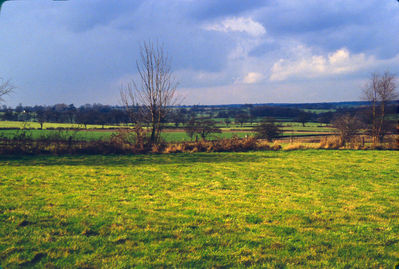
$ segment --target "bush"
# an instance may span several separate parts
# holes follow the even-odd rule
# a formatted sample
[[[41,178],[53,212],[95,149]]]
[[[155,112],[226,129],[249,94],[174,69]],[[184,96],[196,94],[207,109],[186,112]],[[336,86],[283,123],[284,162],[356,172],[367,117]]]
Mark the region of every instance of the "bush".
[[[320,145],[318,144],[308,144],[296,143],[292,143],[294,144],[290,144],[283,149],[286,151],[296,150],[311,149],[319,149],[320,147]]]
[[[337,136],[325,136],[327,137],[323,137],[320,142],[320,148],[327,149],[337,149],[341,147],[342,143],[341,139]]]
[[[205,141],[187,142],[171,144],[167,145],[164,149],[164,153],[190,152],[243,152],[253,150],[277,150],[281,149],[281,146],[277,144],[269,145],[267,142],[259,140],[253,137],[242,139],[235,137],[230,139],[224,139],[212,141]]]
[[[341,145],[344,146],[348,143],[356,143],[355,139],[358,133],[362,126],[360,119],[357,115],[353,116],[349,114],[345,114],[337,117],[331,122],[333,127],[335,128],[337,133],[340,137]]]
[[[216,122],[213,120],[208,118],[204,118],[200,119],[192,118],[188,123],[185,128],[185,130],[188,136],[192,139],[194,138],[192,137],[197,137],[198,135],[203,139],[201,140],[206,140],[209,136],[215,133],[220,133],[222,132],[220,128],[216,126]]]
[[[273,141],[275,139],[279,137],[282,132],[280,128],[281,127],[277,125],[274,120],[270,118],[266,118],[260,122],[258,126],[253,127],[255,134],[256,138],[261,139],[265,139],[269,141]]]

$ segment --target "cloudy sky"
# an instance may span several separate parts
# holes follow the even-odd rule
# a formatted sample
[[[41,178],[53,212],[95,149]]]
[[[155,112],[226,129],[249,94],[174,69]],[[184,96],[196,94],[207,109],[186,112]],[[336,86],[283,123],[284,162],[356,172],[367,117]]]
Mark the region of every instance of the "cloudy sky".
[[[61,1],[39,0],[6,1],[0,12],[0,77],[11,80],[17,88],[13,95],[6,97],[7,104],[14,106],[18,104],[31,105],[62,103],[80,105],[88,103],[118,104],[120,87],[136,77],[136,60],[139,55],[140,43],[147,40],[162,42],[172,60],[171,64],[179,84],[178,91],[186,104],[264,103],[275,102],[321,102],[359,100],[362,87],[372,72],[383,72],[388,70],[399,75],[399,3],[395,0],[300,0],[216,0],[77,0]]]

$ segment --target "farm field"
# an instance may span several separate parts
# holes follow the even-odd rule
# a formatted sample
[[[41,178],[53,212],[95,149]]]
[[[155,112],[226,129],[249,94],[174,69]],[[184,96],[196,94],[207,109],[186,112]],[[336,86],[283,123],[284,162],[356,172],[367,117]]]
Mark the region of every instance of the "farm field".
[[[306,150],[286,152],[209,153],[123,156],[44,156],[14,157],[0,156],[0,267],[106,267],[110,268],[147,267],[238,267],[242,266],[288,268],[324,267],[329,268],[393,268],[399,261],[399,151]]]
[[[32,128],[39,129],[41,125],[37,122],[33,122],[13,121],[0,121],[0,128]],[[43,124],[43,129],[52,128],[79,128],[84,129],[84,125],[80,124],[62,123],[51,123],[47,122]],[[102,128],[102,125],[95,125],[89,124],[88,123],[87,128],[91,129]],[[109,125],[105,125],[104,128],[118,128],[118,126]]]
[[[93,129],[91,130],[82,130],[78,131],[64,130],[24,130],[22,133],[22,130],[0,130],[0,136],[11,138],[23,133],[24,132],[30,136],[34,139],[38,139],[44,137],[49,137],[56,136],[67,140],[71,135],[74,140],[80,140],[87,141],[94,140],[107,139],[117,132],[114,130],[99,130]],[[180,130],[178,131],[164,131],[162,134],[162,138],[167,142],[174,142],[191,141],[191,139],[184,131]],[[215,134],[209,137],[209,139],[231,138],[235,136],[242,138],[246,135],[251,135],[251,132],[240,132],[236,131],[232,132],[224,131],[220,134]]]
[[[326,126],[320,126],[320,123],[310,122],[306,123],[304,127],[302,124],[297,122],[280,122],[281,126],[288,129],[310,131],[330,130],[333,129]],[[40,124],[36,122],[9,121],[0,121],[0,128],[31,128],[38,129],[40,128]],[[42,129],[53,128],[73,128],[86,129],[85,127],[81,124],[59,123],[49,123],[45,122]],[[221,129],[230,130],[230,129],[251,130],[253,126],[257,125],[256,121],[252,125],[247,123],[242,126],[239,124],[229,124],[229,128],[224,124],[217,124]],[[104,130],[105,129],[114,128],[126,127],[126,125],[104,125]],[[102,125],[94,125],[88,124],[87,129],[98,129],[102,129],[103,127]],[[168,123],[169,127],[173,127],[174,126]]]
[[[100,130],[92,129],[90,130],[72,131],[68,130],[64,130],[60,131],[56,130],[27,130],[24,132],[34,139],[39,139],[43,137],[48,137],[50,138],[55,136],[59,138],[62,137],[66,140],[71,136],[72,136],[74,140],[78,140],[89,141],[94,140],[107,139],[117,132],[114,130]],[[192,140],[184,131],[180,130],[176,131],[172,131],[166,130],[160,136],[167,142],[175,142],[190,141]],[[231,138],[234,136],[241,138],[253,135],[253,132],[249,131],[235,131],[223,130],[223,132],[219,134],[213,134],[208,137],[208,139],[214,139]],[[317,132],[293,132],[288,130],[283,132],[283,136],[312,136],[324,134],[328,134],[328,132],[323,133]],[[14,130],[0,130],[0,136],[11,138],[15,137],[22,133],[22,131]]]
[[[104,126],[103,130],[101,125],[88,125],[86,130],[82,125],[71,124],[49,123],[44,123],[44,130],[40,130],[40,125],[34,122],[24,123],[25,122],[0,121],[0,128],[33,128],[35,129],[25,131],[34,138],[37,139],[44,136],[52,136],[56,135],[67,136],[73,136],[74,139],[83,140],[90,140],[107,139],[117,131],[109,128],[118,128],[118,126]],[[308,136],[330,134],[334,131],[331,127],[321,126],[317,123],[307,123],[306,126],[302,126],[302,124],[293,122],[284,122],[281,127],[284,136]],[[253,135],[253,127],[247,124],[242,127],[239,125],[231,125],[228,129],[223,125],[221,129],[223,133],[219,134],[213,134],[210,139],[230,138],[234,136],[242,138],[246,136]],[[190,141],[190,138],[182,128],[177,129],[165,129],[162,135],[163,139],[167,142],[173,142]],[[12,137],[21,132],[16,129],[6,130],[0,130],[0,136]],[[73,131],[69,130],[53,130],[53,128],[79,128]]]

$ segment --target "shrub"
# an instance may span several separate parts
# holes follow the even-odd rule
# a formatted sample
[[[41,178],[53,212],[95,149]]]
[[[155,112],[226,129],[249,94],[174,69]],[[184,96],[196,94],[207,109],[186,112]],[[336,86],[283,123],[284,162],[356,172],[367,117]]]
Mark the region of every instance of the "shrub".
[[[290,144],[283,148],[285,149],[282,150],[288,151],[295,150],[312,149],[318,149],[320,148],[320,144],[310,144],[296,143],[292,143],[294,144]]]
[[[388,144],[388,146],[390,149],[394,149],[399,150],[399,135],[395,135],[397,136],[393,136],[390,140],[389,138]],[[398,130],[399,132],[399,127]]]
[[[256,138],[261,139],[265,139],[269,141],[273,141],[275,138],[279,137],[282,132],[280,128],[275,122],[272,118],[266,118],[260,122],[258,126],[253,127],[255,134]]]
[[[277,150],[282,149],[280,145],[276,143],[271,146],[265,141],[258,140],[253,137],[242,139],[234,137],[230,139],[223,139],[212,141],[202,141],[188,142],[178,143],[166,145],[163,151],[165,153],[188,152],[242,152],[252,150]]]
[[[344,146],[348,143],[352,143],[362,126],[361,122],[358,116],[352,116],[349,114],[345,114],[338,117],[337,117],[332,121],[332,125],[336,130],[337,134],[339,135],[342,146]]]
[[[188,136],[192,139],[198,135],[203,139],[201,140],[206,140],[210,135],[216,133],[220,133],[222,132],[220,128],[216,126],[216,122],[213,120],[208,118],[204,118],[200,119],[192,118],[188,123],[185,128],[185,130]]]
[[[341,139],[337,136],[325,136],[327,137],[323,137],[320,142],[320,148],[327,149],[337,149],[341,147],[342,143]]]
[[[286,151],[297,150],[306,149],[306,147],[301,143],[295,143],[291,144],[287,145],[289,146],[284,147],[285,152]]]
[[[274,142],[271,148],[272,150],[276,151],[281,149],[282,148],[281,145],[276,142]]]

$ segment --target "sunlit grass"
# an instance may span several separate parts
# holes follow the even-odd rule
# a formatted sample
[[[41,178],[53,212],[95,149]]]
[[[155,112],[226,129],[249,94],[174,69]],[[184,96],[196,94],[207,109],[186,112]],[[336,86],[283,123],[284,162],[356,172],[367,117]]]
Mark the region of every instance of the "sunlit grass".
[[[33,122],[11,121],[0,121],[0,128],[31,128],[40,129],[41,125],[37,122]],[[85,126],[81,124],[63,123],[51,123],[47,122],[43,124],[43,129],[52,128],[74,128],[85,129]],[[88,124],[86,127],[90,129],[98,129],[104,127],[101,125]],[[104,128],[117,128],[121,126],[113,125],[105,125]]]
[[[219,267],[250,266],[261,267],[392,268],[399,260],[399,172],[399,153],[395,151],[309,151],[149,155],[127,156],[13,157],[0,157],[0,265],[4,267],[94,267],[123,268],[138,266],[151,267]]]
[[[51,123],[45,123],[44,130],[39,130],[40,126],[38,123],[30,122],[26,123],[20,122],[4,121],[0,121],[0,128],[26,128],[25,132],[35,139],[43,138],[56,135],[71,136],[77,140],[92,140],[107,139],[117,132],[117,131],[108,128],[117,128],[117,126],[105,126],[105,129],[99,129],[103,126],[97,125],[88,125],[86,130],[82,125]],[[307,123],[304,128],[300,123],[288,122],[282,123],[283,136],[304,136],[324,134],[332,131],[332,129],[327,127],[322,127],[317,123]],[[231,138],[234,136],[241,138],[248,136],[254,135],[253,131],[253,127],[247,124],[242,127],[238,125],[232,125],[228,128],[225,127],[221,128],[223,132],[220,134],[214,134],[207,138],[209,139]],[[166,128],[162,134],[162,138],[167,142],[175,142],[190,141],[192,140],[183,129],[178,129],[172,130]],[[21,130],[0,130],[0,136],[11,138],[23,131]],[[63,130],[58,130],[46,129],[49,128],[66,128]],[[64,130],[67,128],[76,128],[80,130]],[[255,122],[252,126],[256,126]]]
[[[331,127],[322,126],[318,123],[309,122],[302,126],[302,124],[297,122],[282,122],[278,124],[280,124],[284,130],[303,131],[324,132],[333,130]],[[88,124],[85,128],[85,126],[81,124],[59,123],[44,123],[43,129],[51,128],[49,129],[58,128],[68,128],[87,129],[101,129],[104,127],[105,129],[114,128],[126,128],[126,125],[103,125],[105,126]],[[0,128],[29,128],[40,129],[40,124],[37,122],[6,121],[5,121],[0,121]],[[226,131],[233,130],[240,130],[251,131],[253,127],[257,125],[255,121],[253,124],[246,123],[242,126],[239,124],[230,124],[228,127],[224,124],[217,124],[221,129]],[[174,124],[166,124],[167,127],[174,128]],[[178,128],[183,128],[180,124]]]

